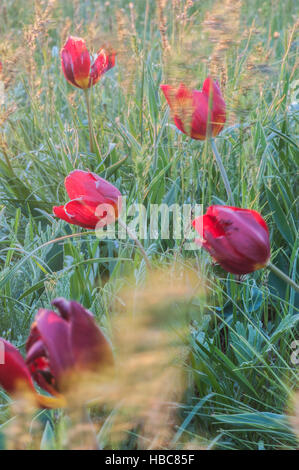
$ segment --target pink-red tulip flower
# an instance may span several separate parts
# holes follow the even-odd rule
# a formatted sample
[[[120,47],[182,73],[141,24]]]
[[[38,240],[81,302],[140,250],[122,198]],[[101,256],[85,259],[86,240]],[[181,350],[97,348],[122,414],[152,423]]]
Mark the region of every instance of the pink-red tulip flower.
[[[85,41],[81,38],[70,36],[61,51],[61,60],[63,72],[65,77],[68,82],[77,87],[83,89],[87,89],[96,84],[104,73],[105,73],[115,65],[115,51],[103,48],[98,51],[97,56],[93,62],[92,62],[90,54],[86,46]]]
[[[91,313],[78,303],[74,301],[69,301],[62,298],[57,298],[52,303],[57,309],[59,313],[45,309],[40,309],[31,328],[31,332],[26,344],[26,361],[33,378],[42,388],[54,395],[58,392],[67,393],[74,382],[74,377],[79,381],[84,379],[84,373],[95,372],[100,375],[106,368],[110,368],[113,364],[113,354],[109,343],[97,325]]]
[[[94,173],[80,170],[73,170],[65,179],[65,186],[68,194],[71,200],[63,206],[54,206],[53,211],[54,215],[72,224],[89,229],[96,229],[108,224],[114,222],[117,218],[121,209],[121,194],[119,190],[110,183]]]
[[[268,227],[265,221],[257,211],[227,206],[214,205],[208,208],[206,214],[197,218],[193,222],[193,226],[200,235],[201,239],[197,240],[223,268],[227,271],[238,275],[250,273],[264,267],[269,263],[270,257],[270,244]]]
[[[202,91],[192,90],[186,87],[183,83],[177,88],[170,85],[161,85],[162,90],[169,105],[175,125],[180,131],[194,139],[205,140],[208,136],[213,137],[217,136],[222,129],[226,120],[226,106],[219,87],[218,82],[213,81],[209,76],[203,83]],[[208,128],[208,122],[210,126],[210,131]]]

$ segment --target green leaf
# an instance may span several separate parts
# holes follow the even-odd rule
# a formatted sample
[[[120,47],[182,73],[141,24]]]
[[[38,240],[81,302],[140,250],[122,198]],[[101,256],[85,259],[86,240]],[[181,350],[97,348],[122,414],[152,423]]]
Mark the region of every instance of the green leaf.
[[[293,233],[290,227],[290,225],[281,206],[271,190],[266,187],[266,192],[268,201],[273,214],[274,219],[277,227],[282,236],[291,247],[294,244],[295,238]]]
[[[42,437],[40,446],[40,450],[55,450],[56,445],[55,436],[53,429],[49,421],[47,421],[46,424]]]

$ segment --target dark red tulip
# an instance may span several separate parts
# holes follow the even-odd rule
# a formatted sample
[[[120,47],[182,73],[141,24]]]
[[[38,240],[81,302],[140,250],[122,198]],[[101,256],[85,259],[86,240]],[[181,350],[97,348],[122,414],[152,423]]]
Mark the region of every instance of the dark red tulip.
[[[270,258],[270,245],[268,228],[266,223],[259,213],[253,210],[245,209],[234,207],[216,205],[209,207],[205,215],[197,218],[193,221],[193,226],[200,235],[201,239],[197,240],[226,271],[239,275],[252,272],[266,266]]]
[[[209,76],[203,83],[202,91],[195,90],[191,90],[182,84],[177,88],[170,85],[160,85],[170,107],[175,124],[180,131],[194,139],[205,140],[208,135],[208,120],[210,123],[210,135],[213,137],[217,136],[222,129],[226,120],[226,106],[219,87],[218,82],[213,81]]]
[[[19,351],[10,343],[0,337],[0,341],[1,351],[4,346],[4,361],[0,363],[0,386],[8,393],[14,395],[21,394],[30,398],[32,402],[36,404],[36,406],[47,408],[57,408],[65,405],[65,401],[64,398],[58,395],[55,397],[49,397],[38,394],[35,389],[30,371]]]
[[[113,364],[113,357],[110,345],[101,331],[96,324],[91,313],[78,303],[74,301],[68,301],[62,298],[58,298],[51,303],[58,309],[59,314],[50,310],[40,309],[32,326],[26,345],[27,354],[26,359],[29,369],[35,381],[44,389],[53,394],[58,391],[67,392],[71,378],[75,376],[80,379],[82,372],[98,372]]]
[[[30,373],[26,364],[23,358],[18,350],[11,343],[1,338],[0,339],[1,352],[4,347],[4,354],[3,358],[4,360],[0,362],[0,385],[9,393],[13,393],[21,389],[25,389],[29,390],[34,391],[34,387],[32,379]]]
[[[65,186],[71,201],[64,205],[54,207],[53,210],[54,215],[70,223],[84,228],[91,229],[98,228],[113,222],[118,217],[121,206],[121,194],[119,190],[110,183],[97,175],[93,173],[80,170],[73,170],[65,179]]]
[[[103,74],[113,67],[115,64],[115,51],[102,48],[102,49],[98,51],[97,56],[93,63],[91,62],[91,58],[85,42],[82,38],[74,37],[70,36],[61,51],[61,60],[63,72],[67,81],[78,88],[85,89],[89,88],[97,83]]]

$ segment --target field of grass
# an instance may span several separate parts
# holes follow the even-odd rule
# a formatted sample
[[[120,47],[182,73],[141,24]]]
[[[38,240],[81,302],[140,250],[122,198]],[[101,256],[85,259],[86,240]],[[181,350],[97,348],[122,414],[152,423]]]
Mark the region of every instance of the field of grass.
[[[95,315],[98,323],[110,341],[123,376],[121,392],[112,400],[101,398],[101,404],[88,404],[100,449],[168,448],[173,449],[298,449],[298,424],[292,427],[298,381],[298,361],[290,360],[299,336],[299,294],[265,268],[241,277],[226,273],[204,250],[185,250],[184,239],[140,239],[155,273],[151,273],[133,239],[99,240],[94,233],[53,217],[52,208],[67,201],[63,180],[74,169],[89,170],[110,181],[127,197],[127,204],[144,204],[148,222],[150,204],[203,204],[204,212],[211,204],[228,204],[225,188],[208,140],[194,140],[176,130],[159,84],[185,84],[198,90],[209,73],[218,78],[227,107],[227,124],[215,140],[233,192],[235,206],[258,210],[270,226],[271,261],[298,284],[299,246],[298,240],[299,86],[298,61],[298,2],[291,0],[203,0],[144,0],[132,2],[125,0],[2,0],[0,7],[0,57],[4,90],[0,113],[0,335],[23,351],[28,331],[39,308],[49,308],[53,299],[60,296],[80,302]],[[84,37],[92,53],[108,41],[117,52],[116,64],[91,90],[91,109],[97,144],[95,151],[90,151],[84,93],[68,84],[61,70],[60,50],[69,35]],[[18,431],[27,435],[24,439],[8,432],[18,413],[10,409],[11,397],[0,390],[0,433],[2,446],[34,448],[76,448],[82,444],[65,444],[69,419],[67,410],[39,410]],[[150,358],[137,356],[144,346]],[[158,397],[164,402],[157,406]]]

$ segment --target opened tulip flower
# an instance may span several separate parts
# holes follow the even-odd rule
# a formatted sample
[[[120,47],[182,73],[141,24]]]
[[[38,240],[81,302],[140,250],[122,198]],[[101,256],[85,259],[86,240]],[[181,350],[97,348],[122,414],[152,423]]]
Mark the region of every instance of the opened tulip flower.
[[[56,408],[64,405],[64,399],[58,395],[55,397],[49,397],[41,395],[36,392],[30,372],[23,358],[17,348],[7,341],[1,338],[0,339],[0,344],[3,349],[4,354],[3,358],[4,360],[0,362],[0,386],[8,393],[17,397],[20,395],[25,396],[38,406],[49,408]]]
[[[226,120],[226,106],[218,84],[209,77],[203,83],[202,91],[195,90],[191,90],[182,84],[177,88],[170,85],[161,85],[161,88],[170,107],[175,124],[180,131],[194,139],[204,140],[208,135],[208,122],[210,122],[210,135],[214,137],[219,134],[223,127]]]
[[[84,383],[92,376],[97,384],[103,376],[103,372],[111,369],[114,363],[112,351],[109,343],[95,322],[91,313],[78,303],[73,301],[68,301],[62,298],[54,299],[52,304],[58,309],[59,314],[51,310],[40,309],[31,328],[31,331],[26,343],[26,362],[16,348],[7,341],[0,339],[1,353],[4,352],[3,360],[0,364],[0,385],[6,392],[15,396],[24,396],[37,406],[48,408],[66,407],[68,394],[73,390],[73,397],[76,393],[77,388],[74,389],[74,383],[80,379],[84,386],[84,390],[89,387],[89,383]],[[35,389],[33,380],[53,397],[38,394]]]
[[[85,89],[89,88],[97,83],[103,74],[105,73],[115,65],[115,52],[106,50],[103,48],[98,51],[97,56],[93,63],[92,63],[90,54],[86,46],[85,41],[81,38],[70,36],[61,51],[61,60],[63,72],[67,81],[78,88]]]
[[[65,179],[65,186],[71,201],[61,206],[57,206],[53,208],[54,215],[72,224],[89,229],[95,229],[114,222],[117,218],[121,209],[121,194],[119,190],[110,183],[94,173],[80,170],[73,170]]]
[[[269,263],[270,257],[270,245],[268,228],[266,223],[259,213],[253,210],[243,209],[235,207],[214,205],[209,207],[205,215],[199,217],[193,221],[193,225],[201,237],[198,241],[226,271],[236,274],[244,274],[249,273],[264,267]]]
[[[90,103],[89,94],[89,88],[97,83],[100,79],[102,75],[115,66],[115,58],[116,54],[114,50],[106,48],[103,48],[99,50],[95,59],[92,63],[90,54],[86,46],[85,41],[81,38],[70,36],[61,51],[61,60],[63,72],[67,81],[78,88],[83,89],[87,107],[89,131],[90,151],[94,153],[94,144],[96,141],[93,128]]]
[[[91,313],[78,303],[74,301],[68,301],[62,298],[57,298],[51,304],[58,309],[59,313],[45,309],[40,309],[32,326],[26,345],[27,356],[26,361],[33,378],[42,388],[54,395],[58,392],[66,393],[77,379],[84,380],[84,373],[95,373],[100,380],[102,371],[109,369],[113,364],[113,354],[109,343],[97,325]]]
[[[188,89],[182,82],[179,87],[174,87],[170,85],[161,85],[162,90],[170,107],[173,119],[176,126],[180,131],[192,138],[198,140],[204,140],[210,137],[214,156],[218,166],[226,189],[227,195],[231,203],[235,203],[233,197],[226,171],[213,138],[217,136],[223,128],[226,120],[226,105],[221,93],[218,82],[214,81],[209,76],[203,83],[202,91]]]

